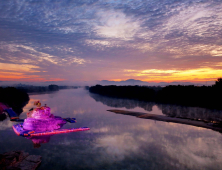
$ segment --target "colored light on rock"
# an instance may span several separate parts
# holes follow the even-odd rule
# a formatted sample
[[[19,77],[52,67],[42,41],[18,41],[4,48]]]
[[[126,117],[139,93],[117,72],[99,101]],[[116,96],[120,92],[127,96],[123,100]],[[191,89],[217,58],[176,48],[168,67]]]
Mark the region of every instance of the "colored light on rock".
[[[34,109],[28,113],[27,114],[27,120],[26,118],[23,124],[23,128],[26,130],[32,130],[36,132],[40,132],[49,131],[57,129],[60,129],[66,122],[63,118],[55,116],[54,115],[50,113],[50,107],[46,106],[42,106]]]

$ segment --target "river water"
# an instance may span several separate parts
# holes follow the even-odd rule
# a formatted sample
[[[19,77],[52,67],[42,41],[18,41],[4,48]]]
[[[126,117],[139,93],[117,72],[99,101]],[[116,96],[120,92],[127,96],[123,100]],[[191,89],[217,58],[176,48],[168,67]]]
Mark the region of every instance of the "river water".
[[[89,127],[90,131],[61,134],[51,136],[40,139],[38,144],[36,144],[37,139],[33,140],[18,136],[14,132],[12,128],[13,123],[7,119],[0,123],[0,153],[16,150],[23,150],[28,153],[42,156],[42,162],[38,170],[53,169],[53,170],[60,169],[66,170],[73,169],[84,169],[129,170],[141,170],[188,169],[200,169],[205,170],[222,169],[222,134],[218,132],[203,128],[180,124],[163,122],[146,119],[142,119],[131,116],[112,113],[107,111],[109,109],[117,109],[128,110],[165,115],[177,115],[191,118],[212,119],[220,119],[222,113],[199,108],[191,108],[168,105],[157,105],[154,103],[140,102],[132,100],[122,99],[115,99],[92,94],[82,88],[77,89],[63,90],[48,94],[40,94],[30,95],[30,102],[24,107],[24,111],[19,118],[26,118],[26,114],[36,100],[40,100],[42,104],[47,104],[51,109],[51,113],[57,116],[66,117],[75,117],[78,122],[73,124],[67,123],[63,128]]]

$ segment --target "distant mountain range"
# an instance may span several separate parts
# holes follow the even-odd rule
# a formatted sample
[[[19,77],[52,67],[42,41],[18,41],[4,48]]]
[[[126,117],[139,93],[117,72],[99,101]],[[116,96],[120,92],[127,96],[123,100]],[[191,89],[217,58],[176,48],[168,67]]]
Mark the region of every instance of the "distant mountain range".
[[[132,85],[149,86],[159,86],[176,85],[194,85],[198,86],[207,85],[207,86],[211,85],[215,83],[214,81],[202,82],[195,83],[191,82],[161,82],[157,83],[153,82],[147,82],[139,80],[131,79],[127,79],[129,80],[121,81],[112,81],[106,80],[98,81],[98,84],[103,85]]]
[[[122,81],[114,81],[102,80],[101,83],[103,85],[108,85],[112,84],[111,85],[113,84],[116,85],[114,84],[119,85],[147,85],[148,83],[149,82],[144,82],[139,80],[129,79],[128,80]]]

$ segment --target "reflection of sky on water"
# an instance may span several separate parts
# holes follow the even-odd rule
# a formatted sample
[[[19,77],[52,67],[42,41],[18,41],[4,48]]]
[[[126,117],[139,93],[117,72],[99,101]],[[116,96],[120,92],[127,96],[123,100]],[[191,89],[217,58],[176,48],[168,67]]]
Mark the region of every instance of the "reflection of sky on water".
[[[108,169],[222,169],[222,144],[221,146],[222,137],[220,133],[205,129],[191,126],[172,123],[160,122],[152,120],[140,119],[135,117],[106,112],[113,107],[95,101],[95,99],[89,96],[88,92],[81,89],[74,90],[61,90],[57,93],[37,95],[30,95],[31,101],[24,109],[24,113],[21,114],[21,118],[27,117],[25,114],[32,106],[33,101],[40,100],[43,104],[47,103],[51,108],[54,115],[65,117],[77,117],[77,123],[73,124],[66,124],[63,128],[87,126],[92,129],[89,131],[63,134],[51,136],[50,140],[47,144],[42,144],[40,148],[34,150],[32,141],[15,135],[11,127],[12,123],[8,119],[0,123],[0,153],[12,150],[24,150],[29,153],[42,155],[43,159],[42,163],[39,169]],[[141,111],[145,112],[145,110],[137,105],[135,108],[129,110]],[[158,106],[153,106],[151,113],[159,110]]]
[[[117,108],[121,108],[127,110],[140,111],[147,112],[151,112],[151,110],[153,114],[158,114],[163,115],[161,109],[160,109],[156,106],[154,102],[147,102],[135,100],[129,99],[113,98],[100,95],[91,93],[89,94],[96,102],[100,102],[108,106]]]
[[[210,121],[218,121],[222,122],[222,110],[212,110],[204,108],[194,107],[188,107],[176,105],[162,104],[158,103],[141,101],[129,99],[113,98],[91,93],[90,95],[95,101],[103,103],[105,105],[112,107],[119,108],[123,108],[123,109],[146,112],[159,115],[164,115],[172,117],[186,118],[199,120]]]

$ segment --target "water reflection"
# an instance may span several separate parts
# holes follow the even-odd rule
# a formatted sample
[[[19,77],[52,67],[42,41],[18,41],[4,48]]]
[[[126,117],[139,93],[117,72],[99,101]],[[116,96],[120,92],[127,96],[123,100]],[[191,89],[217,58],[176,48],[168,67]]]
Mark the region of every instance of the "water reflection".
[[[155,106],[159,107],[157,108],[163,112],[161,113],[170,117],[174,117],[188,119],[197,120],[201,120],[207,122],[218,122],[218,123],[222,122],[222,110],[212,110],[204,108],[194,107],[190,107],[174,105],[164,104],[160,104],[152,102],[147,102],[129,99],[125,99],[113,98],[95,94],[90,94],[90,95],[95,101],[103,103],[103,104],[111,107],[120,108],[132,109],[138,107],[150,112],[153,111],[153,107]]]
[[[184,118],[201,120],[205,121],[209,121],[222,122],[222,110],[212,110],[204,108],[194,107],[190,107],[171,105],[161,104],[157,104],[158,108],[162,110],[162,113],[168,116],[173,117],[179,117]]]
[[[97,103],[94,98],[89,96],[88,92],[82,89],[61,90],[52,98],[47,94],[30,96],[31,100],[40,100],[50,106],[53,114],[63,117],[76,117],[78,123],[74,124],[66,124],[63,128],[72,128],[86,126],[90,127],[90,131],[54,135],[47,139],[34,139],[35,144],[42,140],[41,146],[37,149],[33,149],[33,142],[22,137],[15,135],[11,127],[12,125],[8,119],[0,123],[0,153],[15,150],[24,150],[32,154],[42,155],[42,163],[38,170],[49,169],[96,169],[105,169],[109,170],[118,169],[125,169],[130,170],[136,169],[167,170],[171,169],[192,170],[197,170],[201,169],[208,170],[215,170],[222,169],[222,144],[221,146],[222,136],[220,133],[210,130],[186,125],[155,121],[153,120],[141,119],[131,116],[116,114],[105,111],[119,106],[118,103],[120,102],[121,107],[125,107],[124,103],[133,110],[143,105],[130,102],[132,101],[108,101],[109,99],[104,99],[109,105],[103,104],[101,100],[97,98]],[[159,108],[165,108],[165,105],[157,105],[150,104],[152,107],[144,105],[139,109],[144,111],[146,107],[152,108],[152,113]],[[28,111],[33,105],[28,105],[23,109]],[[170,111],[172,107],[164,110]],[[136,105],[136,108],[131,107]],[[179,114],[181,109],[178,109]],[[20,114],[22,116],[27,114]],[[43,144],[45,142],[49,143]]]
[[[127,109],[133,109],[137,107],[143,108],[144,110],[148,111],[152,111],[152,109],[155,104],[154,102],[147,102],[135,100],[129,99],[127,99],[113,98],[100,95],[96,94],[90,93],[90,96],[94,99],[96,100],[94,101],[100,102],[108,106],[118,108],[123,108],[123,107]]]
[[[50,139],[50,137],[53,135],[45,135],[45,136],[31,137],[27,137],[27,139],[30,139],[33,143],[34,148],[38,148],[41,147],[42,142],[43,143],[48,143]]]

